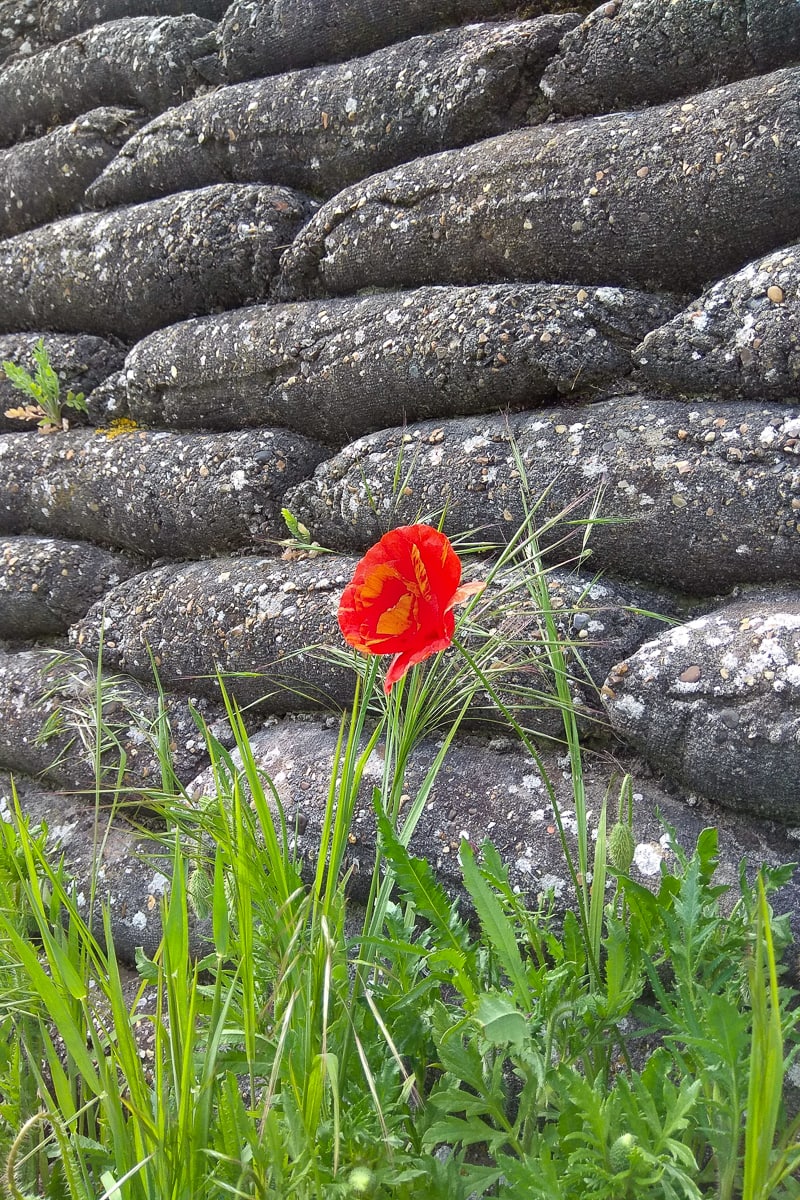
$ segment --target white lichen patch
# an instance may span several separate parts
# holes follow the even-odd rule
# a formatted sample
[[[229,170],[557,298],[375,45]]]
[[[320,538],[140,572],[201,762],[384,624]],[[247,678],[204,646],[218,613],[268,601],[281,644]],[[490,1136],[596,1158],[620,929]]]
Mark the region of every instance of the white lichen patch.
[[[664,848],[660,843],[650,842],[641,842],[634,849],[633,864],[641,874],[647,877],[657,875],[660,871],[661,863],[664,857]]]
[[[633,724],[637,723],[645,716],[646,708],[644,703],[628,693],[623,696],[614,702],[614,706],[616,714],[624,716]]]

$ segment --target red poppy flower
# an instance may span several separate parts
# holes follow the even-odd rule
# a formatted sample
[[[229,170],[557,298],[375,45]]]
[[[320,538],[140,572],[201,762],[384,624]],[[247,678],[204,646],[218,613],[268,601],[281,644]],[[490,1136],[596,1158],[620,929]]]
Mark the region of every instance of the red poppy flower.
[[[345,589],[340,602],[338,620],[345,640],[361,652],[368,654],[394,654],[383,686],[387,694],[409,668],[451,645],[455,629],[454,606],[482,589],[482,583],[460,586],[461,563],[448,538],[429,525],[417,524],[397,528],[384,535],[357,564],[352,581]]]

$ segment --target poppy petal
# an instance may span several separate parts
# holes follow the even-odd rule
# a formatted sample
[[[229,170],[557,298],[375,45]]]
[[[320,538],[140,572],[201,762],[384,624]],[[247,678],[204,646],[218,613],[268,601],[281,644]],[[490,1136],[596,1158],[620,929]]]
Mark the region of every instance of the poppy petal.
[[[387,696],[390,693],[392,686],[407,673],[411,665],[410,660],[411,656],[409,651],[395,655],[387,671],[384,683],[384,691]]]
[[[466,601],[473,596],[478,594],[485,589],[486,584],[481,581],[474,581],[458,587],[449,604],[451,608]]]
[[[376,627],[376,632],[380,635],[401,635],[407,632],[411,626],[414,614],[414,598],[410,593],[406,592],[393,607],[380,614]]]
[[[419,588],[422,598],[428,602],[433,601],[433,593],[427,570],[423,561],[419,546],[412,544],[410,549],[412,562],[415,578]]]

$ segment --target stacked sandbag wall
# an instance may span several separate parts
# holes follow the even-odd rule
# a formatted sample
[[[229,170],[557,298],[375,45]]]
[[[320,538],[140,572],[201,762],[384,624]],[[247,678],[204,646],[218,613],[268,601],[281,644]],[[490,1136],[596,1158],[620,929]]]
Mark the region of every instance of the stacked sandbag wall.
[[[0,417],[0,770],[14,775],[32,811],[55,810],[59,829],[83,829],[80,792],[95,794],[85,712],[96,696],[98,662],[126,768],[125,791],[144,800],[160,776],[154,747],[167,720],[178,783],[195,798],[211,787],[193,709],[228,743],[218,675],[258,729],[257,752],[303,829],[310,858],[333,749],[331,717],[351,702],[354,676],[337,658],[336,604],[359,556],[390,527],[429,518],[456,540],[471,532],[498,552],[535,506],[576,703],[590,747],[586,780],[598,806],[617,767],[634,770],[639,871],[646,876],[668,850],[657,808],[689,839],[702,819],[722,827],[724,860],[792,857],[787,830],[800,823],[800,11],[790,0],[744,0],[700,10],[694,0],[617,0],[600,8],[493,0],[330,0],[323,11],[309,0],[46,0],[0,7],[0,358],[31,369],[41,338],[63,388],[86,394],[86,413],[65,409],[69,427],[41,433],[23,413]],[[551,812],[533,762],[476,710],[417,841],[447,880],[459,837],[494,837],[519,885],[533,894],[563,873],[549,835]],[[538,669],[525,719],[547,738],[558,737],[546,669]],[[518,653],[542,637],[534,603],[503,626]],[[284,508],[331,554],[285,550]],[[351,865],[367,874],[374,829],[365,821]],[[29,403],[0,376],[2,411]],[[149,919],[131,898],[139,923],[120,928],[126,946]],[[555,749],[552,766],[567,809],[571,794]],[[564,546],[564,509],[581,536]]]

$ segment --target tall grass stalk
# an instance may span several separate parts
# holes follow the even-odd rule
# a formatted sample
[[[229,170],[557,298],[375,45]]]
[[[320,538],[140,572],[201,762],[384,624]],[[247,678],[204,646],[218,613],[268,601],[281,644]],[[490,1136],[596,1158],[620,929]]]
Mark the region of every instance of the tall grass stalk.
[[[775,1152],[775,1143],[783,1097],[784,1073],[784,1009],[779,992],[778,971],[769,910],[763,879],[759,874],[757,885],[754,945],[750,974],[750,999],[752,1014],[752,1034],[750,1052],[742,1200],[767,1200],[776,1193],[778,1186],[800,1168],[799,1118],[785,1131]]]

